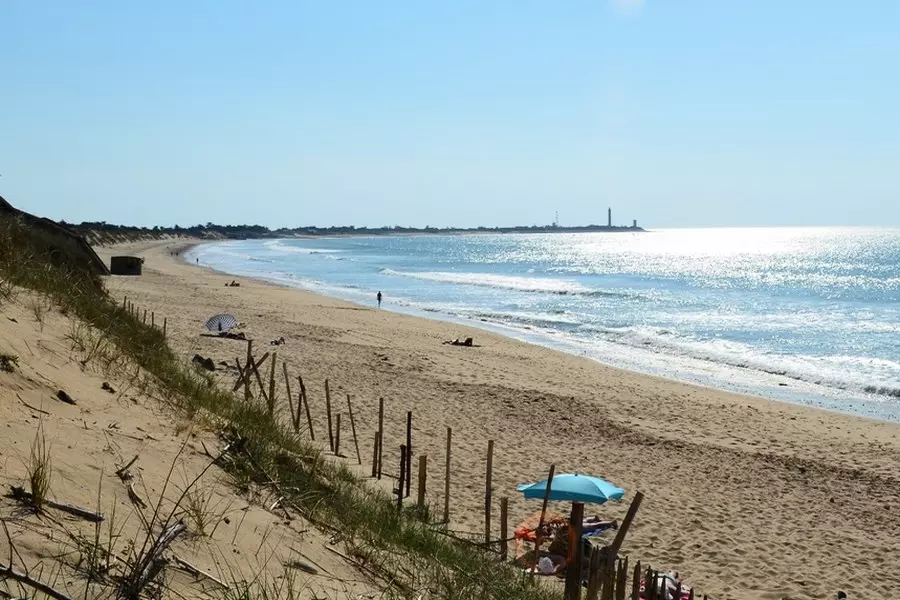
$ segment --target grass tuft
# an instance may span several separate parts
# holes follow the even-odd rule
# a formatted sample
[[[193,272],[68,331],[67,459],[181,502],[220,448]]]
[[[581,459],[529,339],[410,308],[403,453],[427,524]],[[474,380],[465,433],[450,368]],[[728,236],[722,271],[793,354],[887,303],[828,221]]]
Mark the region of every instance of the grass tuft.
[[[34,509],[39,512],[43,509],[45,503],[49,496],[52,474],[51,457],[44,433],[42,420],[38,425],[35,438],[32,444],[29,460],[27,468],[29,489]]]

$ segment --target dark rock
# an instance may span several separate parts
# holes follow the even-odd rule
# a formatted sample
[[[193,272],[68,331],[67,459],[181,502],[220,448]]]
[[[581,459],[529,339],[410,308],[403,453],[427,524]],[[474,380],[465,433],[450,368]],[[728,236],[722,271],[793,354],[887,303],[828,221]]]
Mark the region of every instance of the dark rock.
[[[211,358],[205,358],[198,354],[195,354],[192,360],[193,363],[209,371],[215,371],[216,369],[214,362]]]
[[[76,401],[68,394],[62,390],[57,391],[57,398],[61,401],[71,405],[76,405]]]

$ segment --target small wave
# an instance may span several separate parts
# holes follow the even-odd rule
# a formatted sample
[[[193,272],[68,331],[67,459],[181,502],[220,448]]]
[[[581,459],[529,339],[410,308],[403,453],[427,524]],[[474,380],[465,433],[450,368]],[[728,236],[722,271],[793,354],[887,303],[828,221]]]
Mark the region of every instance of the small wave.
[[[777,355],[761,353],[743,343],[723,340],[699,340],[682,337],[670,330],[647,326],[627,326],[619,328],[607,328],[590,325],[581,326],[580,331],[592,331],[602,339],[609,342],[647,350],[654,353],[688,358],[718,365],[748,370],[848,392],[863,393],[892,398],[900,398],[900,386],[889,383],[900,375],[900,364],[892,361],[866,359],[848,356],[821,357],[800,355]],[[854,368],[859,377],[848,376],[846,365],[869,366],[867,373]]]
[[[469,314],[472,317],[480,320],[495,321],[504,324],[524,325],[552,330],[555,328],[580,326],[582,323],[576,320],[563,318],[557,312],[539,313],[509,312],[500,312],[481,311]]]
[[[575,281],[559,279],[532,277],[522,277],[476,273],[432,272],[408,272],[398,271],[388,268],[382,268],[379,273],[386,275],[410,278],[441,283],[449,283],[509,290],[515,291],[564,295],[619,297],[632,297],[634,295],[589,288]]]
[[[330,254],[339,253],[341,250],[302,247],[284,243],[280,240],[272,240],[264,243],[263,246],[271,251],[302,254],[312,255],[321,254]]]

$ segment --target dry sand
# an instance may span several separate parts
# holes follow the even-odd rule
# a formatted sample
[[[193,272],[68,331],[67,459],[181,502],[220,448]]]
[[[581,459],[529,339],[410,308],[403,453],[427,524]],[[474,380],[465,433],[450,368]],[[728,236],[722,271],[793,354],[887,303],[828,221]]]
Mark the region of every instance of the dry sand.
[[[112,293],[166,319],[171,344],[188,359],[195,353],[232,363],[246,351],[244,343],[199,336],[205,318],[227,310],[246,324],[244,331],[255,340],[258,355],[270,349],[306,380],[320,441],[324,433],[324,381],[328,378],[336,405],[352,393],[360,447],[368,469],[377,419],[377,399],[384,396],[387,408],[386,464],[395,472],[399,445],[403,443],[406,410],[414,411],[414,453],[429,455],[428,500],[442,508],[445,430],[453,427],[451,509],[454,528],[482,531],[485,488],[485,453],[488,440],[494,440],[494,535],[498,533],[498,498],[509,496],[511,526],[540,508],[538,502],[522,500],[513,489],[518,482],[540,479],[554,462],[558,472],[574,471],[603,476],[630,491],[625,502],[598,507],[600,516],[622,518],[634,490],[647,495],[622,552],[658,568],[679,570],[701,592],[718,599],[832,598],[842,589],[852,598],[892,597],[900,587],[900,425],[712,390],[612,368],[584,359],[478,330],[412,317],[198,268],[169,255],[177,247],[171,242],[115,249],[146,257],[142,278],[113,277],[107,282]],[[442,346],[441,340],[473,336],[480,348]],[[342,432],[342,450],[354,456],[349,427]],[[274,349],[267,342],[284,336],[287,344]],[[219,371],[224,382],[234,382],[234,373]],[[223,286],[235,278],[241,287]]]

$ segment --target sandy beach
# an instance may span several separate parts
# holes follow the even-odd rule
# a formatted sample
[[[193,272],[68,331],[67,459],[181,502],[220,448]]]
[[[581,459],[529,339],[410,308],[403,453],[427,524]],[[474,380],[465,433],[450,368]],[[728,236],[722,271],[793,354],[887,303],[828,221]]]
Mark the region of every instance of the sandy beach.
[[[540,502],[522,500],[514,485],[543,478],[552,462],[558,471],[599,475],[627,489],[625,501],[586,509],[601,516],[621,519],[635,490],[646,496],[622,552],[657,568],[677,570],[702,593],[718,599],[832,598],[842,589],[852,598],[890,597],[900,586],[900,509],[900,425],[713,390],[607,367],[599,363],[476,329],[379,310],[365,306],[194,267],[171,254],[182,247],[175,241],[98,250],[105,260],[113,253],[134,253],[145,258],[142,277],[111,277],[107,284],[114,297],[128,299],[166,322],[171,345],[188,360],[196,353],[230,364],[247,350],[243,342],[199,336],[206,317],[223,311],[236,315],[259,353],[272,350],[305,380],[320,441],[325,433],[324,382],[328,378],[333,397],[344,403],[351,394],[364,466],[369,467],[380,396],[386,401],[385,465],[394,470],[405,433],[406,411],[414,411],[413,451],[428,455],[428,501],[442,508],[445,428],[453,427],[451,513],[453,529],[483,531],[486,444],[493,439],[494,536],[498,534],[499,497],[509,497],[511,527],[540,508]],[[441,341],[472,336],[478,348],[444,346]],[[349,427],[344,427],[341,449],[356,462]],[[217,376],[230,386],[235,373],[220,368]],[[269,341],[284,337],[285,345],[270,348]],[[225,287],[234,278],[241,287]]]

